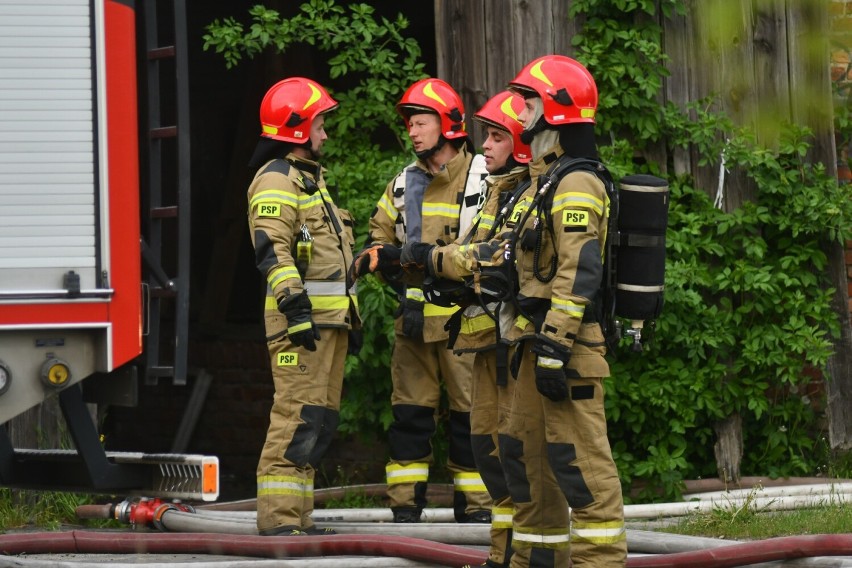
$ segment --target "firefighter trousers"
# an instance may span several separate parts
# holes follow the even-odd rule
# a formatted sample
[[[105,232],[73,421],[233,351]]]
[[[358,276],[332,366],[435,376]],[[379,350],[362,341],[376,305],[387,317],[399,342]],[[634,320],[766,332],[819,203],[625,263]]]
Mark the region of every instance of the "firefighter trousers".
[[[471,421],[471,437],[475,463],[492,500],[492,521],[490,534],[489,565],[507,567],[511,556],[512,524],[513,505],[506,481],[498,449],[498,433],[507,431],[515,380],[504,376],[505,384],[498,384],[497,364],[498,352],[496,348],[487,351],[476,352],[473,368]],[[508,359],[504,350],[499,357],[504,360]],[[501,352],[507,346],[500,346]]]
[[[491,510],[491,501],[476,467],[472,450],[470,432],[470,409],[473,354],[455,355],[448,349],[446,340],[427,343],[396,334],[391,361],[393,422],[388,430],[390,459],[386,467],[389,502],[395,516],[402,511],[411,511],[418,517],[427,502],[426,495],[430,467],[434,462],[431,440],[436,430],[436,416],[441,400],[441,384],[445,385],[449,404],[449,442],[448,469],[452,472],[454,481],[454,516],[459,523],[468,521],[471,514]]]
[[[529,350],[531,342],[525,341],[517,347],[524,350],[518,375],[507,433],[500,441],[509,487],[515,505],[512,568],[569,566],[568,555],[572,566],[597,567],[625,566],[627,553],[621,487],[607,436],[602,378],[569,378],[569,397],[565,401],[553,402],[539,394],[536,389],[534,371],[535,357]],[[570,508],[570,533],[566,517],[566,501]],[[554,478],[559,494],[553,487]]]
[[[314,353],[293,345],[286,336],[268,343],[275,389],[267,435],[257,467],[257,528],[262,533],[268,534],[285,528],[304,529],[314,527],[310,516],[313,511],[313,488],[315,469],[331,443],[338,424],[344,365],[348,343],[348,330],[340,328],[322,328]]]

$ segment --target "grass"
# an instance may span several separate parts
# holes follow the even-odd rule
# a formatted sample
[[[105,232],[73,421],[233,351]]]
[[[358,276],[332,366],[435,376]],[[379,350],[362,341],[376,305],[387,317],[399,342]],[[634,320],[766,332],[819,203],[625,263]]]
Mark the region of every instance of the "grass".
[[[71,525],[95,528],[115,527],[120,525],[116,520],[81,520],[76,517],[76,508],[81,505],[92,504],[96,501],[90,496],[76,493],[31,491],[0,488],[0,531],[34,527],[44,530],[57,530],[65,525]]]
[[[820,508],[807,509],[779,512],[764,512],[733,516],[724,511],[702,514],[686,517],[677,523],[662,530],[671,533],[737,540],[755,540],[786,536],[821,534],[838,534],[849,533],[852,528],[852,505],[828,505]]]
[[[347,491],[342,498],[330,498],[324,503],[324,508],[360,509],[365,508],[378,508],[387,507],[387,505],[382,497],[372,496],[366,494],[362,491]]]
[[[826,496],[825,501],[813,507],[781,511],[771,511],[769,505],[761,507],[755,504],[755,490],[741,503],[715,507],[707,512],[695,513],[679,519],[676,523],[659,530],[671,533],[737,540],[755,540],[786,536],[820,534],[836,534],[849,533],[852,528],[852,503],[844,503],[830,495]]]

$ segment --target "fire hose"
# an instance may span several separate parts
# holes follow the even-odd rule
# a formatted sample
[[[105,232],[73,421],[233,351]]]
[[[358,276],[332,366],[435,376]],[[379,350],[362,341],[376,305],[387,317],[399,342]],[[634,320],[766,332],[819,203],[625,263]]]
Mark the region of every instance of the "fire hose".
[[[341,555],[363,556],[367,555],[399,557],[446,566],[461,566],[465,564],[481,564],[487,556],[484,552],[417,539],[379,535],[347,535],[287,537],[268,537],[203,533],[123,533],[82,531],[76,530],[58,533],[50,532],[0,535],[0,549],[6,554],[66,554],[71,553],[158,554],[211,554],[269,558],[315,557]],[[727,568],[773,561],[822,556],[852,555],[852,534],[783,537],[719,547],[714,549],[629,558],[627,568]]]
[[[234,554],[269,557],[282,551],[291,557],[306,556],[360,555],[372,552],[448,566],[459,566],[466,563],[479,564],[487,557],[484,552],[445,543],[488,545],[488,525],[466,525],[463,530],[453,523],[442,523],[444,510],[431,510],[430,522],[408,525],[366,522],[385,511],[367,510],[317,510],[315,520],[326,526],[333,526],[345,534],[317,537],[256,537],[254,513],[247,511],[195,510],[188,506],[156,500],[141,500],[138,505],[127,502],[116,505],[91,505],[78,508],[79,518],[115,518],[139,526],[152,526],[160,530],[188,532],[207,540],[177,539],[175,543],[193,542],[200,548],[211,542],[210,554],[224,554],[223,543],[234,542]],[[747,566],[755,563],[825,556],[836,558],[820,566],[852,566],[852,558],[842,559],[836,557],[852,555],[852,534],[799,536],[784,537],[743,543],[646,531],[627,530],[628,545],[632,554],[646,553],[651,555],[628,558],[627,567],[708,567]],[[810,499],[825,499],[826,495],[813,495],[813,488],[796,487],[769,492],[779,509],[791,508],[783,505],[785,500],[796,506],[808,506],[802,500],[802,492]],[[702,495],[707,501],[661,505],[670,513],[683,513],[683,506],[703,509],[717,499],[720,495]],[[849,484],[832,487],[829,500],[848,502]],[[258,548],[259,554],[247,552],[240,545],[248,538],[257,543],[275,542]],[[723,496],[728,504],[746,498],[736,493]],[[647,518],[650,512],[642,509],[629,516]],[[168,550],[176,554],[182,550]]]
[[[49,532],[0,535],[0,551],[6,554],[85,553],[140,554],[210,554],[268,558],[314,557],[347,555],[360,556],[392,556],[449,566],[478,565],[485,561],[487,554],[479,551],[417,539],[378,535],[350,535],[283,537],[267,537],[252,535],[225,535],[217,533],[124,533],[83,531],[76,530],[59,533]]]

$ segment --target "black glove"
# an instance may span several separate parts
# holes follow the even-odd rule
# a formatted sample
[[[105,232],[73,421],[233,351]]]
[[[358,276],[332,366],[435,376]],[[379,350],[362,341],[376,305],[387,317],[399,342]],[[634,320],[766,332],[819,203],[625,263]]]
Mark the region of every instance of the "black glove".
[[[306,292],[301,292],[290,296],[279,302],[278,309],[287,319],[288,326],[287,333],[291,341],[294,345],[303,347],[309,351],[316,351],[315,341],[320,340],[320,334],[312,319],[312,305]]]
[[[360,351],[363,344],[363,334],[361,329],[351,329],[348,333],[348,344],[347,353],[351,355],[357,355]]]
[[[448,337],[447,348],[452,349],[456,342],[461,329],[462,317],[464,310],[459,307],[447,321],[444,326],[444,330],[448,332]]]
[[[423,272],[428,275],[432,275],[431,268],[431,253],[435,245],[427,243],[417,242],[408,242],[403,245],[401,253],[400,262],[403,269],[407,272]]]
[[[478,301],[472,289],[463,282],[459,282],[443,278],[425,277],[422,287],[424,296],[429,303],[444,307],[454,307],[458,306],[464,308]]]
[[[551,401],[558,402],[565,400],[568,396],[568,382],[565,367],[571,356],[571,350],[548,337],[538,334],[533,344],[531,351],[537,355],[535,370],[535,377],[537,390]]]
[[[390,275],[399,270],[401,248],[388,244],[374,244],[362,250],[354,259],[350,271],[350,276],[354,280],[365,275],[379,271],[386,275]]]
[[[424,316],[424,302],[410,299],[403,300],[402,327],[403,334],[407,337],[414,339],[422,339],[423,335],[423,329],[425,321]]]

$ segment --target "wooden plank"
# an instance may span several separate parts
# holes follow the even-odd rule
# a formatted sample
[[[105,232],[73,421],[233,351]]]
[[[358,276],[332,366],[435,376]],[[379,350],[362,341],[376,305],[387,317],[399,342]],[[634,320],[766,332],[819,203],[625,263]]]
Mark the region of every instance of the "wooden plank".
[[[802,0],[790,4],[787,20],[788,34],[788,50],[791,55],[789,81],[791,92],[792,119],[795,123],[809,126],[815,133],[814,145],[808,156],[810,160],[825,164],[829,172],[836,176],[836,150],[833,132],[833,104],[829,62],[830,56],[828,41],[828,11],[820,0]]]
[[[571,57],[575,57],[575,48],[572,46],[573,36],[582,31],[586,18],[583,16],[573,18],[568,14],[572,3],[571,0],[552,0],[551,12],[551,16],[553,24],[552,53],[566,55]]]
[[[692,68],[690,64],[694,56],[694,40],[695,36],[691,31],[692,22],[687,15],[675,15],[664,22],[663,48],[669,59],[667,66],[670,76],[663,78],[664,103],[673,102],[684,111],[688,103],[693,100],[691,74]],[[676,176],[691,173],[695,166],[689,148],[673,148],[672,154],[673,172]]]
[[[523,55],[518,49],[524,33],[519,19],[514,17],[517,2],[513,0],[500,0],[486,4],[485,44],[486,48],[487,89],[489,97],[507,88],[508,82],[515,77],[524,64]]]
[[[471,115],[487,100],[486,85],[486,57],[483,39],[485,35],[485,15],[484,0],[438,0],[435,4],[435,13],[438,60],[438,76],[449,83],[459,94],[465,107],[467,128],[473,134]]]
[[[699,71],[692,76],[694,84],[693,94],[697,97],[716,96],[718,100],[715,110],[723,111],[738,124],[745,124],[748,120],[748,109],[755,107],[751,81],[753,76],[751,58],[751,13],[750,4],[744,4],[734,0],[717,0],[710,2],[693,3],[689,16],[694,24],[693,31],[696,41],[691,67]],[[701,157],[693,152],[694,176],[697,186],[716,199],[720,199],[723,208],[729,211],[741,204],[748,185],[743,173],[727,164],[724,170],[719,167],[724,156],[718,156],[715,163],[706,167],[697,166]]]
[[[832,117],[833,105],[830,80],[828,36],[828,14],[822,3],[812,0],[802,0],[791,5],[787,18],[789,51],[793,56],[791,60],[790,83],[793,120],[797,123],[808,125],[815,132],[815,143],[807,157],[811,161],[825,164],[829,174],[836,176],[836,151]],[[843,245],[837,241],[826,243],[825,250],[829,260],[828,274],[829,284],[834,290],[831,306],[838,320],[841,333],[833,345],[834,351],[827,364],[828,378],[826,383],[830,446],[833,450],[852,451],[852,328],[850,324],[847,270]]]
[[[461,94],[469,118],[492,96],[505,89],[508,83],[524,65],[537,57],[552,53],[573,54],[571,43],[583,20],[569,18],[570,0],[548,0],[537,2],[522,0],[435,0],[436,47],[438,76],[448,81]],[[481,128],[474,125],[469,120],[468,124],[475,141],[482,142],[484,134]]]
[[[777,144],[780,128],[784,121],[790,120],[789,65],[787,44],[786,8],[784,0],[761,0],[755,3],[753,45],[754,76],[753,81],[758,103],[755,109],[756,118],[755,122],[758,141],[768,147],[773,147]]]

